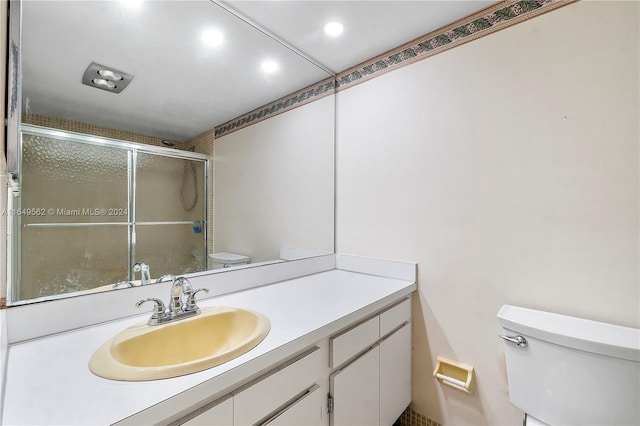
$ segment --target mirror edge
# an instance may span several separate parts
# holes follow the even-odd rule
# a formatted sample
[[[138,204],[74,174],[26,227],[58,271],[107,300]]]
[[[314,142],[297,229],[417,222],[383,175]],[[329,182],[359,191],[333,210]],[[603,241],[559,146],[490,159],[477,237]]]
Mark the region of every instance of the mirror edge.
[[[4,152],[6,163],[3,172],[3,185],[2,190],[3,204],[8,210],[13,193],[17,186],[19,157],[18,146],[19,130],[21,119],[21,81],[20,77],[21,69],[20,51],[21,47],[21,29],[22,9],[20,0],[10,0],[5,3],[8,27],[6,35],[6,43],[2,44],[7,48],[3,60],[6,60],[6,93],[4,117],[6,117],[5,140]],[[10,237],[10,215],[3,216],[3,233],[6,237],[4,243],[4,255],[2,259],[3,272],[0,287],[0,309],[8,308],[9,290],[13,268],[11,252],[12,248],[12,241]]]
[[[22,65],[20,56],[21,48],[21,27],[22,13],[21,2],[18,0],[11,0],[8,2],[9,26],[8,40],[7,87],[8,91],[7,96],[7,125],[6,142],[7,170],[13,182],[17,180],[18,175],[19,153],[19,146],[18,142],[21,119],[21,100],[22,82],[20,78]]]

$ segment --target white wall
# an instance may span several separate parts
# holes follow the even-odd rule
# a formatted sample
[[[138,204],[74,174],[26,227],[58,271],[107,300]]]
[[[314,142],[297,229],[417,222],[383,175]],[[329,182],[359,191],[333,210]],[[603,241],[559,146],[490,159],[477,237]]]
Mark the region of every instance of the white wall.
[[[328,96],[320,100],[310,103],[217,139],[214,143],[214,251],[238,253],[250,256],[253,262],[278,259],[281,247],[333,252],[334,192],[333,184],[334,170],[334,96]]]
[[[579,2],[342,91],[337,94],[337,252],[419,262],[419,294],[414,303],[414,409],[446,425],[520,424],[523,415],[510,404],[496,313],[504,302],[639,328],[639,53],[639,2]],[[477,390],[471,395],[437,385],[431,376],[437,354],[476,366]]]

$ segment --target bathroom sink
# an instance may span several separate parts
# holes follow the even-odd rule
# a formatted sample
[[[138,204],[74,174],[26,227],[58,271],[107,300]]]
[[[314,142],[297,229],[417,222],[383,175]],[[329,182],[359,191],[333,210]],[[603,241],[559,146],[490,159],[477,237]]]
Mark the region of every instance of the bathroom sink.
[[[264,315],[252,311],[230,307],[202,308],[201,314],[190,318],[151,327],[145,323],[136,324],[122,331],[97,349],[90,360],[89,367],[94,374],[107,378],[128,381],[141,381],[175,377],[200,371],[223,363],[244,354],[260,343],[270,330],[270,322]]]

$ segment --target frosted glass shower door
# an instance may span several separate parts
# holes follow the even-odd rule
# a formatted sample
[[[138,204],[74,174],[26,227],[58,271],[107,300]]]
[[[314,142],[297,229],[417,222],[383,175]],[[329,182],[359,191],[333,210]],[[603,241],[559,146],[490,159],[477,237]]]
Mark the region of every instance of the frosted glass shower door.
[[[19,276],[15,277],[12,299],[20,300],[90,289],[128,279],[128,250],[129,236],[128,199],[130,154],[128,150],[24,133],[22,146],[21,197],[14,218],[20,230],[18,264]]]
[[[109,290],[122,281],[135,281],[141,277],[132,271],[134,263],[140,261],[149,265],[152,279],[168,274],[178,275],[206,269],[207,196],[206,187],[207,156],[203,155],[29,126],[24,126],[22,130],[19,189],[12,198],[11,225],[13,232],[11,240],[11,302],[88,290]]]
[[[135,211],[135,231],[134,262],[141,261],[150,266],[152,278],[156,278],[164,274],[181,274],[206,270],[206,220],[205,161],[172,157],[149,153],[138,152],[136,160]]]

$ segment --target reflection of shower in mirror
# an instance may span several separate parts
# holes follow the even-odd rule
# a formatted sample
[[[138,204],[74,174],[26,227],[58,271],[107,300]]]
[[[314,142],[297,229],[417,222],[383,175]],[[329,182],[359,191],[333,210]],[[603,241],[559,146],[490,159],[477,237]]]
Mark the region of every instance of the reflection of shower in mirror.
[[[114,283],[137,281],[134,272],[145,272],[147,265],[156,277],[167,273],[184,274],[207,269],[206,249],[207,245],[207,215],[206,196],[208,157],[203,154],[102,138],[98,142],[90,136],[37,126],[23,125],[21,190],[18,202],[21,207],[39,214],[16,217],[12,225],[12,231],[21,243],[12,248],[20,274],[12,276],[11,292],[12,302],[75,292],[90,292],[113,288]],[[152,281],[148,269],[142,279],[144,285]],[[114,288],[128,288],[123,284]]]
[[[182,181],[180,192],[180,200],[185,211],[191,211],[195,208],[199,201],[198,192],[198,186],[197,175],[195,165],[192,161],[184,161]],[[190,190],[189,182],[192,181],[193,194],[191,194],[192,202],[187,201],[189,196],[185,193]],[[189,151],[193,151],[192,147]]]

